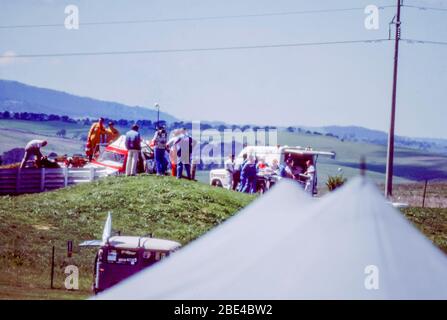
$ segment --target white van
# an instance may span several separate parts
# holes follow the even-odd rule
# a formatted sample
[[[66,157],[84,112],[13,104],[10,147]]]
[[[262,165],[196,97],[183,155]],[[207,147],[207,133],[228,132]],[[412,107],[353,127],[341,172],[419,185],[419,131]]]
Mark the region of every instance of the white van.
[[[293,147],[285,146],[246,146],[235,159],[235,167],[240,166],[244,160],[243,155],[250,155],[255,156],[257,160],[263,160],[270,169],[275,160],[277,161],[278,165],[283,166],[286,159],[293,159],[294,163],[304,168],[306,167],[306,161],[311,159],[315,169],[315,177],[317,174],[317,162],[318,156],[327,156],[335,159],[335,152],[317,151],[310,148],[306,148],[297,146]],[[222,169],[215,169],[210,171],[210,184],[213,186],[228,188],[230,183],[229,172],[224,168]],[[262,192],[269,188],[269,185],[274,183],[281,178],[278,171],[267,171],[267,174],[263,173],[258,173],[258,178],[264,180],[257,189],[257,190]],[[317,179],[313,179],[312,193],[317,194]],[[264,183],[266,178],[268,178],[268,184]],[[304,178],[300,182],[304,183]]]

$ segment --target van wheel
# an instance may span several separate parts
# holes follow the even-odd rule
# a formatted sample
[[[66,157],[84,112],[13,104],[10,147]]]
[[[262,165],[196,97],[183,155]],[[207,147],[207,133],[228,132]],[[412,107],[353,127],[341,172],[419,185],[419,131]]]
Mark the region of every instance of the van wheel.
[[[220,180],[213,180],[212,182],[212,186],[219,187],[223,187],[222,184]]]
[[[93,295],[97,295],[99,292],[99,290],[93,285],[92,285],[92,289],[91,287],[93,293],[95,294]]]

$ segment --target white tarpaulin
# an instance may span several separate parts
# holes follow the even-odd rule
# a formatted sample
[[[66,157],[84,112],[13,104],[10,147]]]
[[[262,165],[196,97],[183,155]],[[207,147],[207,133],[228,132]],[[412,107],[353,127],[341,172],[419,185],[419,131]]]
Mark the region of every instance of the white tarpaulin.
[[[143,271],[102,294],[97,298],[110,299],[404,299],[447,299],[447,257],[402,216],[403,215],[386,202],[373,185],[362,179],[355,179],[346,186],[320,200],[312,200],[304,195],[294,183],[284,181],[226,222],[153,267]]]

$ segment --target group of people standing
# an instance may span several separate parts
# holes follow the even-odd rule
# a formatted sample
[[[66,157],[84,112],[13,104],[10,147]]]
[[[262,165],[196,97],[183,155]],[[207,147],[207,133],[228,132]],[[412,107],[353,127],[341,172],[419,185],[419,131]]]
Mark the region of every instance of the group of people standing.
[[[165,175],[169,162],[171,166],[171,175],[176,177],[179,179],[183,178],[183,172],[185,172],[188,179],[194,180],[195,176],[195,168],[192,159],[193,150],[197,144],[197,141],[190,136],[186,128],[177,129],[172,132],[172,136],[168,141],[168,134],[165,128],[159,128],[155,133],[152,142],[154,147],[156,171],[157,175]]]
[[[301,183],[306,191],[312,194],[314,189],[315,172],[316,173],[312,160],[308,159],[305,168],[302,167],[291,158],[286,158],[284,165],[280,165],[278,160],[274,159],[270,165],[266,163],[263,159],[259,159],[252,155],[243,154],[243,160],[240,164],[236,164],[234,155],[232,155],[225,161],[224,166],[228,173],[229,180],[228,189],[246,193],[253,193],[257,192],[257,179],[259,174],[263,172],[268,172],[272,174],[277,174],[283,178],[287,178],[295,180]]]
[[[282,177],[292,179],[297,181],[303,186],[305,191],[312,194],[314,190],[314,187],[316,170],[311,159],[306,160],[305,167],[301,166],[298,162],[291,158],[286,160],[285,164],[282,168],[280,173]]]
[[[166,175],[169,165],[171,168],[171,175],[179,179],[183,178],[183,172],[186,172],[186,179],[195,180],[195,168],[192,162],[192,152],[197,143],[188,133],[186,128],[178,129],[173,132],[170,140],[166,128],[160,127],[155,132],[150,144],[154,151],[155,169],[157,176],[161,176]],[[135,175],[136,171],[138,156],[141,151],[141,137],[138,131],[138,125],[134,125],[130,131],[126,133],[125,145],[128,150],[128,159],[126,165],[126,175]]]
[[[265,165],[265,164],[257,159],[252,155],[243,154],[243,160],[241,164],[236,164],[234,155],[229,156],[229,158],[225,161],[224,166],[228,173],[229,180],[228,189],[246,193],[253,193],[257,192],[256,187],[257,176],[259,171],[266,167],[260,168]]]
[[[229,158],[225,161],[224,166],[228,173],[229,179],[228,189],[246,193],[256,193],[256,180],[259,168],[258,168],[256,159],[253,155],[248,156],[244,153],[242,163],[236,165],[234,155],[229,156]]]

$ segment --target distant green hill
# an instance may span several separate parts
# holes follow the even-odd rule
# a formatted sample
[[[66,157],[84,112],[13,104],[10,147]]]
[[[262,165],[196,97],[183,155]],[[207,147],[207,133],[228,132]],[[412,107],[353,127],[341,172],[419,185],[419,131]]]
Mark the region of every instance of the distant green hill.
[[[114,119],[120,119],[135,120],[144,119],[153,121],[157,119],[157,111],[153,109],[139,106],[130,106],[114,102],[103,101],[86,97],[81,97],[71,94],[59,91],[32,86],[14,81],[0,80],[0,111],[25,112],[41,113],[62,115],[66,115],[74,118],[87,117],[97,118],[102,116]],[[160,111],[160,118],[169,122],[176,121],[175,117]]]
[[[332,134],[346,141],[354,141],[382,145],[386,146],[388,142],[388,134],[385,132],[357,126],[327,126],[323,127],[309,127],[305,130],[316,131],[325,134]],[[395,135],[395,146],[434,153],[439,153],[447,155],[447,139],[437,138],[439,139],[432,138],[410,137]]]
[[[166,177],[148,176],[134,177],[112,177],[96,182],[67,188],[52,192],[14,197],[0,197],[0,277],[0,298],[8,297],[13,298],[33,297],[44,298],[59,297],[70,298],[89,295],[92,276],[94,250],[88,249],[79,250],[77,246],[80,241],[101,238],[103,226],[108,212],[112,212],[113,228],[125,235],[145,235],[152,232],[154,236],[178,241],[185,244],[206,232],[214,226],[222,222],[252,201],[254,197],[248,195],[213,187],[200,183]],[[51,248],[56,245],[56,276],[55,286],[59,288],[63,287],[64,267],[70,263],[80,267],[81,292],[73,294],[47,290],[49,283]],[[66,258],[66,240],[74,240],[75,252],[73,258]]]

